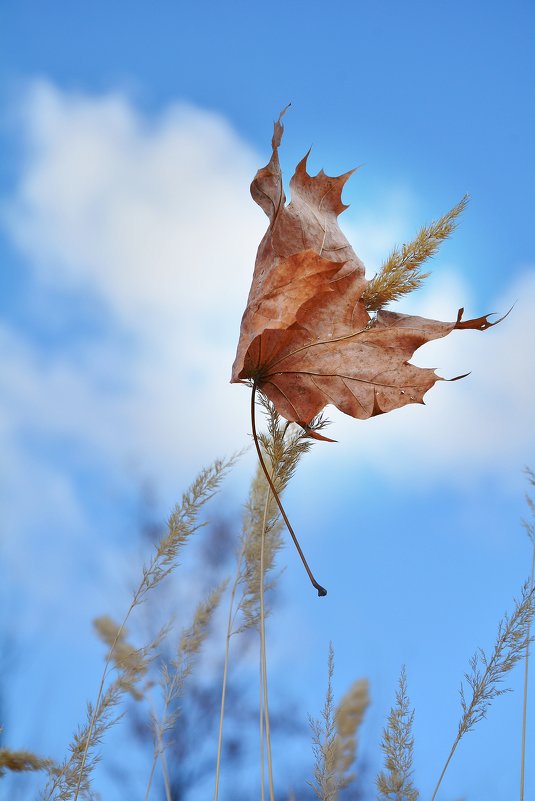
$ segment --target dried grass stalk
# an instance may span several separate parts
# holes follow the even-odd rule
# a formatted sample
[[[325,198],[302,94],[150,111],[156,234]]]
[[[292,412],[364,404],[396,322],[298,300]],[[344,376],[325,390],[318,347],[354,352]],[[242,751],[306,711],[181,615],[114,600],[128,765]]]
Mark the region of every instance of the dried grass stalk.
[[[147,676],[153,655],[163,636],[163,632],[159,632],[156,639],[147,646],[138,649],[126,640],[127,630],[108,616],[101,616],[93,621],[94,627],[100,639],[109,646],[109,661],[119,672],[119,684],[121,688],[132,696],[135,700],[140,701],[144,696],[144,688],[140,686],[142,681]]]
[[[263,622],[269,613],[269,606],[264,603],[265,592],[274,588],[277,577],[273,575],[276,556],[283,544],[282,529],[278,507],[271,493],[262,469],[258,465],[244,510],[239,551],[237,555],[237,569],[230,595],[224,662],[214,794],[214,801],[218,800],[226,693],[231,637],[247,629],[258,628],[262,636]],[[314,444],[303,429],[283,421],[267,398],[259,393],[258,397],[266,417],[268,431],[257,436],[274,485],[279,495],[284,491],[294,473],[300,459]],[[267,681],[265,673],[265,653],[261,654],[261,686],[260,695],[265,708],[267,695]],[[318,432],[329,423],[320,415],[309,427]]]
[[[434,791],[431,801],[435,798],[447,768],[462,737],[486,716],[488,709],[495,698],[510,691],[501,685],[508,673],[524,656],[531,640],[530,627],[535,611],[535,591],[528,580],[523,586],[520,597],[511,616],[505,615],[499,624],[496,641],[491,656],[487,657],[483,650],[479,649],[470,660],[470,672],[464,675],[471,693],[468,699],[463,685],[460,690],[462,713],[456,737]]]
[[[6,771],[17,772],[25,772],[45,770],[50,772],[54,766],[53,760],[41,758],[29,751],[25,750],[12,750],[8,748],[0,748],[0,777],[4,776]]]
[[[367,679],[361,678],[354,682],[339,704],[335,714],[336,738],[336,768],[341,786],[346,787],[355,779],[355,774],[350,771],[355,762],[357,755],[357,732],[363,721],[365,713],[370,703],[369,692],[369,684]]]
[[[328,680],[326,696],[320,719],[310,718],[309,722],[311,727],[314,759],[315,763],[314,770],[314,782],[307,782],[312,788],[320,801],[336,801],[338,793],[342,786],[337,769],[337,751],[336,736],[335,713],[333,697],[332,681],[334,672],[334,650],[331,642],[329,649],[328,666]]]
[[[70,754],[57,769],[51,772],[51,778],[42,795],[43,800],[54,799],[54,801],[70,801],[73,797],[94,798],[91,789],[91,774],[99,759],[99,755],[94,753],[95,749],[101,742],[104,735],[120,718],[121,714],[117,712],[117,707],[123,695],[124,691],[119,678],[112,682],[101,695],[98,704],[95,708],[91,704],[87,704],[87,722],[75,734],[69,748]],[[89,739],[90,747],[85,748]]]
[[[265,582],[265,576],[273,570],[276,554],[283,545],[282,528],[278,507],[269,489],[268,484],[262,470],[258,466],[245,509],[242,532],[239,584],[244,588],[236,610],[243,620],[237,630],[257,626],[260,618],[261,552],[263,547],[264,591],[274,587],[275,579]],[[294,474],[300,459],[311,449],[313,441],[301,427],[284,421],[267,398],[259,392],[258,397],[266,418],[267,432],[258,435],[265,462],[278,495],[283,493]],[[308,426],[311,430],[320,431],[328,425],[328,421],[321,415]]]
[[[524,658],[524,675],[522,725],[521,746],[520,789],[520,801],[524,801],[525,783],[525,764],[526,742],[527,716],[528,685],[529,677],[529,652],[531,637],[531,622],[527,630],[527,639]],[[533,591],[535,576],[535,528],[533,524],[523,520],[525,529],[532,544],[532,554],[530,580],[530,587]],[[525,472],[531,486],[535,486],[535,473],[530,468],[526,468]],[[533,519],[535,519],[535,505],[531,497],[528,494],[526,497]]]
[[[43,794],[45,801],[69,801],[90,793],[91,772],[99,756],[93,754],[106,731],[118,721],[121,715],[116,713],[116,708],[125,692],[131,692],[139,678],[140,663],[137,659],[141,652],[134,656],[130,647],[128,659],[119,664],[116,651],[121,651],[129,618],[135,607],[143,602],[148,592],[152,590],[176,568],[181,550],[192,535],[204,524],[198,520],[202,508],[218,489],[224,477],[240,455],[236,455],[227,460],[216,460],[210,467],[203,469],[182,497],[169,518],[166,532],[156,546],[153,555],[148,564],[143,567],[142,578],[134,593],[126,615],[113,636],[109,630],[113,622],[108,619],[99,625],[109,638],[110,647],[101,678],[95,705],[88,705],[87,723],[76,733],[69,747],[70,755],[64,762],[56,776],[47,786]],[[114,666],[119,669],[119,676],[105,689],[110,669]],[[163,635],[163,631],[148,649],[152,648]]]
[[[376,780],[379,801],[417,801],[419,794],[412,781],[412,769],[414,741],[412,731],[415,711],[410,709],[410,703],[407,693],[406,672],[403,666],[399,680],[399,687],[396,693],[396,702],[389,713],[387,726],[384,730],[381,746],[385,756],[385,770],[381,771]]]
[[[429,274],[420,272],[421,265],[436,253],[442,241],[449,237],[458,224],[457,219],[468,203],[469,196],[465,195],[457,205],[444,215],[428,226],[422,227],[413,241],[398,248],[394,249],[375,277],[367,285],[361,298],[368,311],[377,311],[390,303],[417,289]]]
[[[334,707],[332,682],[334,671],[334,650],[331,642],[329,650],[328,667],[328,683],[326,697],[320,720],[310,718],[315,765],[313,782],[308,782],[320,801],[336,801],[340,791],[348,787],[355,780],[355,773],[351,772],[357,753],[357,731],[363,721],[365,712],[369,705],[369,691],[368,682],[365,678],[355,681],[343,698],[336,709]]]
[[[226,579],[212,591],[207,598],[198,605],[191,626],[183,631],[178,646],[177,653],[171,664],[171,671],[165,663],[162,668],[161,682],[164,703],[162,713],[159,719],[154,715],[152,721],[154,740],[153,760],[144,801],[148,800],[158,758],[163,756],[168,743],[165,736],[173,727],[180,713],[179,700],[183,693],[185,683],[193,669],[194,663],[208,634],[209,627],[228,582]],[[164,771],[164,779],[167,786],[166,769]],[[166,793],[170,788],[166,787]]]
[[[171,664],[171,672],[165,664],[162,671],[162,687],[164,695],[164,711],[161,724],[162,732],[170,730],[174,725],[179,713],[176,703],[181,696],[186,679],[191,675],[195,661],[207,637],[213,616],[220,603],[223,594],[229,580],[223,580],[197,607],[192,624],[182,632],[176,655]]]

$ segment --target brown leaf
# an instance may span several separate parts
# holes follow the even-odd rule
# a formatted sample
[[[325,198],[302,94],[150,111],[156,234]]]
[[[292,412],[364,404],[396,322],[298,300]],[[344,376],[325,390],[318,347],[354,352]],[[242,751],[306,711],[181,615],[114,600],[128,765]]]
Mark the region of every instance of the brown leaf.
[[[258,250],[251,289],[242,322],[239,342],[231,380],[235,382],[250,380],[271,400],[282,417],[305,426],[329,403],[353,417],[364,419],[413,403],[422,403],[425,394],[439,378],[433,369],[420,368],[408,363],[414,352],[424,343],[445,336],[455,328],[484,330],[492,325],[487,316],[461,322],[462,309],[455,322],[444,322],[382,310],[371,318],[361,298],[367,285],[364,266],[338,226],[338,215],[348,207],[340,200],[343,186],[353,171],[338,177],[329,177],[322,171],[311,177],[306,170],[307,155],[298,165],[290,183],[292,201],[286,205],[278,154],[283,131],[282,119],[283,111],[274,127],[271,160],[257,174],[251,185],[251,195],[269,217],[270,223]]]

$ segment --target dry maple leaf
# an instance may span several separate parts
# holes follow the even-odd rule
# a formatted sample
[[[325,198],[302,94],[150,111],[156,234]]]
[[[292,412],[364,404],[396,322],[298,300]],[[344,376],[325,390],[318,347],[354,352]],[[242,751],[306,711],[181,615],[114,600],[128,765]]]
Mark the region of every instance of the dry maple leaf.
[[[486,329],[492,325],[487,316],[463,322],[461,309],[455,322],[444,322],[381,310],[371,318],[362,299],[367,283],[364,266],[338,226],[338,216],[346,207],[341,200],[342,188],[353,171],[337,177],[326,176],[323,172],[311,177],[306,170],[307,155],[298,165],[290,183],[292,201],[286,205],[278,154],[283,128],[280,118],[275,124],[272,156],[267,166],[259,170],[251,186],[252,196],[269,217],[270,224],[258,250],[251,289],[242,322],[239,342],[231,382],[249,379],[271,400],[280,414],[288,420],[306,426],[329,403],[355,418],[365,419],[413,403],[423,403],[424,394],[440,379],[433,369],[416,367],[408,361],[419,347],[429,341],[443,337],[455,329]]]
[[[320,594],[326,593],[314,580],[272,484],[258,445],[254,423],[255,391],[260,389],[283,417],[304,427],[313,436],[324,439],[310,428],[310,423],[327,404],[332,404],[343,412],[356,418],[365,419],[413,403],[423,403],[424,394],[440,379],[433,369],[416,367],[408,362],[415,351],[426,342],[443,337],[455,329],[485,330],[493,325],[487,316],[462,322],[462,308],[453,323],[379,310],[374,317],[368,313],[364,294],[368,284],[364,266],[339,228],[338,215],[348,207],[341,200],[342,188],[354,170],[337,177],[329,177],[322,171],[311,177],[306,168],[308,153],[298,165],[290,182],[291,202],[286,205],[278,153],[283,131],[282,118],[286,108],[275,123],[270,162],[258,171],[251,185],[251,195],[269,217],[269,226],[259,246],[247,306],[242,319],[239,342],[230,381],[252,383],[251,410],[254,436],[260,461],[312,582]],[[412,267],[412,289],[419,283]],[[466,203],[464,198],[454,211],[456,216]],[[454,228],[451,223],[442,239]]]

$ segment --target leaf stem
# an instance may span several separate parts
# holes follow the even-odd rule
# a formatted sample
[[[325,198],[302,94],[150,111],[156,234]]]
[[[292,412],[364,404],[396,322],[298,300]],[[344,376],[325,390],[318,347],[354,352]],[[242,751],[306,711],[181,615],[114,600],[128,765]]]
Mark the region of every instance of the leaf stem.
[[[251,416],[252,432],[259,461],[267,481],[279,508],[281,514],[291,536],[311,582],[317,591],[319,597],[326,596],[327,590],[318,583],[314,577],[311,571],[295,534],[286,514],[263,458],[256,430],[255,413],[255,404],[257,384],[253,382],[251,397]]]

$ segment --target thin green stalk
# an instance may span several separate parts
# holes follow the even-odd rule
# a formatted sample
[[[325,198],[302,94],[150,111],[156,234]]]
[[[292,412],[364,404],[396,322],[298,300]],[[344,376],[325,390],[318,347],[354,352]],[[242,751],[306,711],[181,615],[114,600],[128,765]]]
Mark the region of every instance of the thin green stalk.
[[[522,729],[521,752],[520,792],[520,801],[524,801],[525,777],[525,761],[526,739],[527,715],[528,684],[529,670],[529,652],[531,632],[531,623],[528,623],[527,638],[525,651],[524,666],[523,708]],[[531,569],[530,584],[531,589],[533,589],[535,577],[535,542],[534,544]]]

